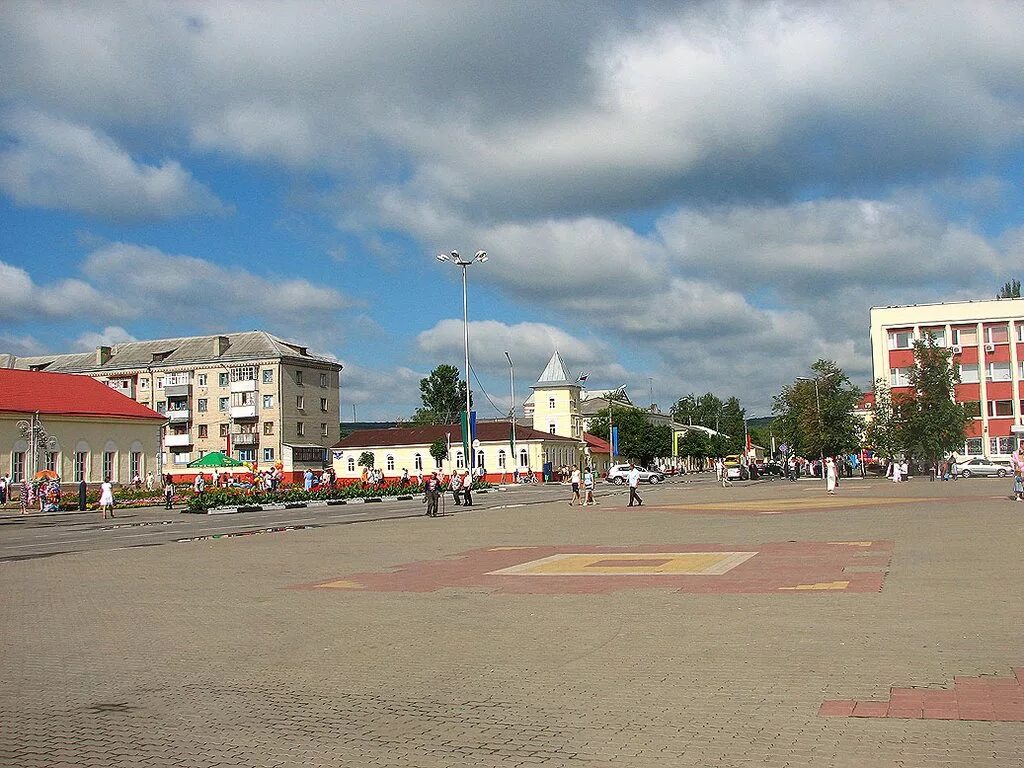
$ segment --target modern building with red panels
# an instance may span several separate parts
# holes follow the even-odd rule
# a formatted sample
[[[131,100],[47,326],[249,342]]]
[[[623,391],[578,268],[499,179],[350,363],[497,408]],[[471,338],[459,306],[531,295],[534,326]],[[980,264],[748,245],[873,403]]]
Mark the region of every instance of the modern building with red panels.
[[[964,455],[1006,456],[1014,451],[1024,431],[1024,299],[995,299],[914,305],[874,307],[869,311],[874,381],[885,380],[895,393],[907,387],[909,372],[913,365],[913,343],[931,333],[940,345],[950,348],[960,381],[956,388],[956,400],[967,405],[972,418],[965,432]]]

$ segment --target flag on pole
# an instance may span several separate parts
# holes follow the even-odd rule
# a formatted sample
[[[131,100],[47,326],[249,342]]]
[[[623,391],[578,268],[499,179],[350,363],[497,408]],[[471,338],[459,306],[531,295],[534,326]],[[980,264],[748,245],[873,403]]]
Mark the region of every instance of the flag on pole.
[[[585,383],[589,377],[589,373],[588,372],[584,372],[579,375],[579,376],[577,380],[577,383]]]

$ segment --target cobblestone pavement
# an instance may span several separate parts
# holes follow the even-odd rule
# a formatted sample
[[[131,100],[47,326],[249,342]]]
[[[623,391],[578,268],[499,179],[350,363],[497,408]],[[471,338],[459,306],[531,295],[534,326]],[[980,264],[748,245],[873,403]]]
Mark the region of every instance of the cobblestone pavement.
[[[947,706],[955,685],[1009,692],[1023,664],[1024,505],[1011,503],[1002,481],[891,484],[872,480],[845,482],[835,500],[811,483],[734,484],[731,488],[671,485],[643,491],[648,506],[625,510],[622,495],[605,497],[598,508],[570,508],[564,501],[433,519],[417,517],[131,549],[89,551],[0,564],[0,766],[331,766],[643,768],[650,766],[1024,766],[1024,722],[987,718],[979,705],[968,720],[924,716],[930,704]],[[661,588],[646,575],[631,589],[513,591],[489,582],[440,585],[430,591],[312,588],[356,574],[385,574],[486,550],[600,553],[596,568],[671,568],[674,558],[644,559],[673,543],[672,556],[719,550],[754,552],[764,543],[818,543],[885,542],[881,589],[737,593]],[[756,555],[730,562],[729,576],[757,566]],[[880,716],[883,709],[905,713],[910,700],[922,702],[922,715]],[[725,578],[712,569],[691,579]]]

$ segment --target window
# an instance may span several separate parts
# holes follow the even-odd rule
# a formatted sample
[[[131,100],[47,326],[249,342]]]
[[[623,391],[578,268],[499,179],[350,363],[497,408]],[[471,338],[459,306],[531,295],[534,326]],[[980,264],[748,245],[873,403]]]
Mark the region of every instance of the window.
[[[320,373],[320,387],[328,387],[328,377],[326,373]]]
[[[442,460],[440,459],[435,459],[435,466],[437,470],[441,470],[443,467]]]
[[[219,437],[229,437],[229,424],[223,423],[219,425]]]
[[[325,463],[327,458],[327,450],[320,447],[297,447],[292,450],[293,461],[297,462],[314,463]]]
[[[476,466],[482,469],[485,465],[484,454],[483,450],[479,450],[476,455]]]
[[[273,369],[262,369],[262,384],[273,384]]]
[[[890,385],[894,387],[905,386],[909,386],[909,381],[910,367],[904,367],[902,368],[894,368],[890,369]]]
[[[506,468],[506,452],[503,450],[499,450],[498,455],[498,467],[503,470]]]
[[[954,345],[967,346],[976,346],[978,340],[976,327],[972,326],[956,328],[952,330],[952,340]]]
[[[979,369],[977,364],[962,364],[958,366],[959,377],[961,383],[979,383]]]
[[[966,415],[971,418],[981,418],[981,406],[980,401],[965,401],[963,405]]]
[[[947,346],[946,341],[945,327],[932,327],[921,329],[922,338],[926,338],[930,334],[934,339],[936,346],[944,347]]]
[[[390,454],[386,456],[386,467],[387,471],[394,471],[395,465],[395,461],[394,456]]]
[[[188,372],[181,372],[179,373],[171,374],[166,377],[164,381],[164,386],[187,385],[191,383],[191,374]]]
[[[911,349],[913,342],[913,332],[908,330],[900,331],[889,331],[889,349]]]
[[[300,370],[295,370],[295,383],[299,386],[303,386],[303,372]]]
[[[202,439],[204,438],[208,438],[208,425],[203,424],[198,426],[198,437]]]
[[[423,463],[422,456],[419,452],[414,455],[414,469],[418,471],[423,471]]]
[[[273,408],[274,395],[263,395],[263,401],[262,399],[264,409],[269,409]]]
[[[45,468],[51,471],[58,472],[58,452],[45,452]]]
[[[456,467],[461,469],[465,467],[465,463],[464,456],[463,452],[461,450],[456,452],[455,458],[456,462]]]
[[[197,408],[198,412],[203,413],[208,411],[208,398],[199,398],[197,401]]]
[[[274,461],[275,455],[275,449],[271,447],[269,448],[263,448],[263,462],[270,462]]]
[[[990,454],[1013,454],[1016,449],[1016,438],[1009,436],[993,437],[989,439]]]
[[[354,457],[349,457],[347,461],[347,472],[355,472],[356,463]]]
[[[1000,325],[988,326],[984,327],[985,342],[993,344],[1003,344],[1008,343],[1009,339],[1008,326],[1004,324]]]
[[[555,398],[553,397],[549,397],[548,401],[548,405],[549,409],[554,409],[555,407]]]
[[[228,410],[229,402],[229,397],[220,397],[218,402],[218,406],[219,410],[223,412]]]
[[[164,386],[164,377],[157,377],[156,382],[156,388],[163,388]]]
[[[1019,342],[1024,342],[1024,320],[1015,320],[1016,340]]]
[[[235,382],[246,381],[256,381],[256,367],[247,365],[248,366],[239,366],[231,369],[230,374],[231,381]]]
[[[296,432],[297,436],[304,436],[304,422],[296,422]]]
[[[983,455],[982,446],[982,438],[978,437],[976,438],[968,438],[965,443],[965,454],[970,455]]]
[[[207,386],[207,374],[197,374],[197,382],[198,386],[203,387]]]
[[[166,413],[166,401],[156,401],[156,411],[161,414]]]
[[[989,417],[1004,417],[1013,415],[1013,404],[1012,400],[991,400],[987,402],[987,412]]]
[[[329,437],[329,428],[327,423],[321,423],[320,427],[320,431],[321,437]]]
[[[269,421],[267,422],[263,422],[263,435],[274,435],[274,422]]]
[[[552,422],[550,423],[549,424],[549,433],[552,434],[556,434],[556,424]]]
[[[139,385],[140,389],[145,390],[149,389],[149,378],[140,378]]]
[[[115,468],[115,460],[116,456],[114,452],[104,452],[102,459],[102,474],[104,479],[116,479],[114,470]]]
[[[1011,378],[1011,373],[1010,362],[989,362],[987,365],[987,379],[990,381],[1009,381]]]
[[[237,457],[239,461],[245,461],[252,462],[256,460],[256,449],[254,448],[237,449]]]
[[[304,396],[298,395],[296,398],[296,407],[301,410],[304,409]]]
[[[172,452],[171,456],[174,464],[177,465],[187,465],[191,460],[191,452]]]
[[[229,382],[229,378],[228,373],[224,372],[218,373],[218,378],[219,386],[223,387],[228,386]]]
[[[11,483],[20,483],[25,477],[26,453],[22,451],[12,452],[11,469]]]
[[[74,482],[80,482],[87,479],[88,456],[87,452],[76,452],[74,456]]]
[[[520,450],[519,457],[519,466],[525,468],[529,467],[528,451],[525,448]]]
[[[329,410],[329,403],[327,398],[320,398],[320,407],[321,411],[326,412]]]
[[[141,452],[131,452],[129,456],[130,460],[130,474],[132,481],[136,477],[140,476],[142,471],[142,456]]]

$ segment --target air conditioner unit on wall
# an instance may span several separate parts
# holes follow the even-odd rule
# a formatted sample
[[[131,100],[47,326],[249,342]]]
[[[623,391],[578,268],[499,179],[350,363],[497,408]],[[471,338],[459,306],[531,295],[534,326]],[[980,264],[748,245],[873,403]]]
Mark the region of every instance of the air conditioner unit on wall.
[[[993,343],[986,343],[985,346],[985,351],[988,352],[994,352],[995,350],[995,344]]]
[[[960,345],[952,345],[952,353],[954,354],[958,354],[962,353],[962,346]]]

